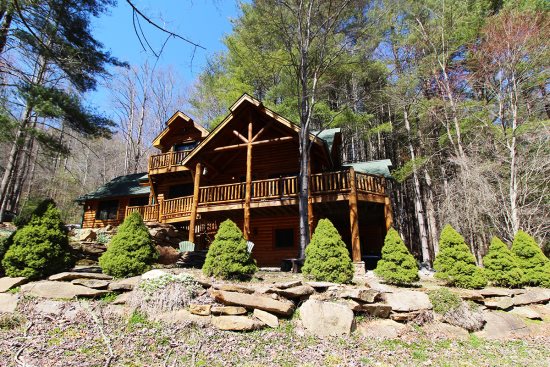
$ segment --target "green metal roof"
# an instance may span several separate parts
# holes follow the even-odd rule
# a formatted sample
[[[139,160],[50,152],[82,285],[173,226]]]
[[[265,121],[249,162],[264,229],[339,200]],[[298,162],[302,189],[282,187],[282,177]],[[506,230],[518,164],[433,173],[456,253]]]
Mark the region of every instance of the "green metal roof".
[[[331,152],[334,141],[335,136],[336,134],[341,132],[341,128],[334,128],[330,129],[326,129],[321,131],[321,132],[316,131],[310,132],[315,136],[316,136],[326,142],[326,143],[330,153]]]
[[[382,160],[376,160],[372,161],[351,163],[342,165],[345,167],[353,167],[355,171],[368,174],[372,174],[381,175],[388,178],[391,177],[389,168],[392,164],[391,160],[387,159]]]
[[[77,202],[83,202],[87,200],[99,199],[124,196],[140,196],[149,195],[150,191],[150,186],[141,186],[140,183],[148,180],[147,172],[115,177],[114,179],[90,193],[83,195],[76,199]]]

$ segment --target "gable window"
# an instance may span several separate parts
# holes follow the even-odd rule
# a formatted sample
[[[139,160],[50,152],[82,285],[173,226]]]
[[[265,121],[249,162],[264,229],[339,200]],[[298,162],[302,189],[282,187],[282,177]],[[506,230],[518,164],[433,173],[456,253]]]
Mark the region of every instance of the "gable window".
[[[174,145],[174,151],[185,151],[194,149],[198,144],[198,142],[194,141],[190,141],[192,142],[189,142],[177,144]]]
[[[96,212],[96,219],[101,220],[108,220],[117,219],[117,215],[119,203],[118,200],[110,200],[106,201],[103,201],[99,202],[98,210]]]
[[[129,199],[129,204],[127,205],[131,207],[134,206],[145,206],[149,204],[149,197],[145,196],[143,197],[134,197]]]
[[[275,229],[274,232],[274,243],[275,247],[280,248],[285,248],[294,247],[295,240],[294,229],[292,228],[282,228],[280,229]]]

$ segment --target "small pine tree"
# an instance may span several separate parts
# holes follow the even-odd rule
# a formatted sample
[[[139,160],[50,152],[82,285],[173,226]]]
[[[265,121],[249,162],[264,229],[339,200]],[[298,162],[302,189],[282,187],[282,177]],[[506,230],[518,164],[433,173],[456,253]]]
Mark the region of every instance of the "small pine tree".
[[[318,281],[326,281],[340,283],[350,283],[354,274],[354,267],[345,244],[341,238],[337,230],[328,219],[321,219],[317,226],[310,242],[306,249],[306,257],[304,265],[302,268],[302,273]]]
[[[28,224],[21,228],[13,235],[12,242],[3,259],[2,264],[5,270],[6,275],[13,277],[23,276],[31,279],[35,279],[47,276],[68,269],[74,265],[74,259],[71,254],[67,235],[59,211],[54,204],[49,203],[42,215],[33,215]]]
[[[487,284],[487,280],[482,269],[476,266],[475,259],[469,248],[465,242],[464,238],[449,225],[446,225],[442,231],[439,244],[440,248],[440,252],[438,253],[434,262],[435,276],[446,281],[451,285],[463,288],[482,288]]]
[[[105,273],[118,278],[139,275],[149,270],[153,262],[158,259],[159,254],[153,244],[150,234],[139,213],[133,213],[124,219],[123,224],[118,227],[117,233],[111,240],[107,247],[107,251],[99,258],[99,265]]]
[[[493,285],[505,287],[516,287],[521,286],[523,272],[519,266],[518,260],[516,257],[501,240],[496,237],[493,237],[488,252],[483,259],[484,268],[488,279],[493,282]]]
[[[418,269],[417,263],[407,248],[396,230],[391,228],[386,235],[382,252],[382,257],[378,262],[376,269],[374,270],[375,274],[379,276],[389,283],[399,285],[409,285],[414,282],[419,280]]]
[[[249,279],[258,270],[255,261],[251,256],[247,248],[247,244],[242,232],[233,221],[226,219],[220,226],[208,250],[206,258],[202,270],[205,275],[225,279]]]
[[[534,239],[524,231],[520,230],[516,233],[511,249],[518,259],[519,265],[523,271],[522,284],[525,285],[550,287],[550,261],[544,254]]]

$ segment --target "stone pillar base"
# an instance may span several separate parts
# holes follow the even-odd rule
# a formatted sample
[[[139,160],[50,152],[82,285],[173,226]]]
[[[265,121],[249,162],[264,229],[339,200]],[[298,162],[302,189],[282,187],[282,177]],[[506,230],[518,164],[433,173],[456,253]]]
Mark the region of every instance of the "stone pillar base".
[[[360,261],[358,262],[354,262],[354,277],[364,277],[366,274],[365,263],[364,261]]]

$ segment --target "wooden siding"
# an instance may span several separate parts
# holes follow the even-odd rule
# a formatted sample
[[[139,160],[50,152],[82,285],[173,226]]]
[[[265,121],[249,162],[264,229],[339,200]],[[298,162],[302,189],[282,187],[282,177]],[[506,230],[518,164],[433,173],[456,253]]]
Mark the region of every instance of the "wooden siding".
[[[125,217],[126,211],[131,197],[115,197],[113,198],[107,198],[103,200],[90,200],[85,202],[84,206],[84,210],[82,224],[82,228],[99,228],[104,227],[108,225],[118,225],[122,223]],[[117,218],[109,220],[102,220],[96,219],[96,213],[98,209],[100,201],[110,201],[112,200],[118,200]]]

